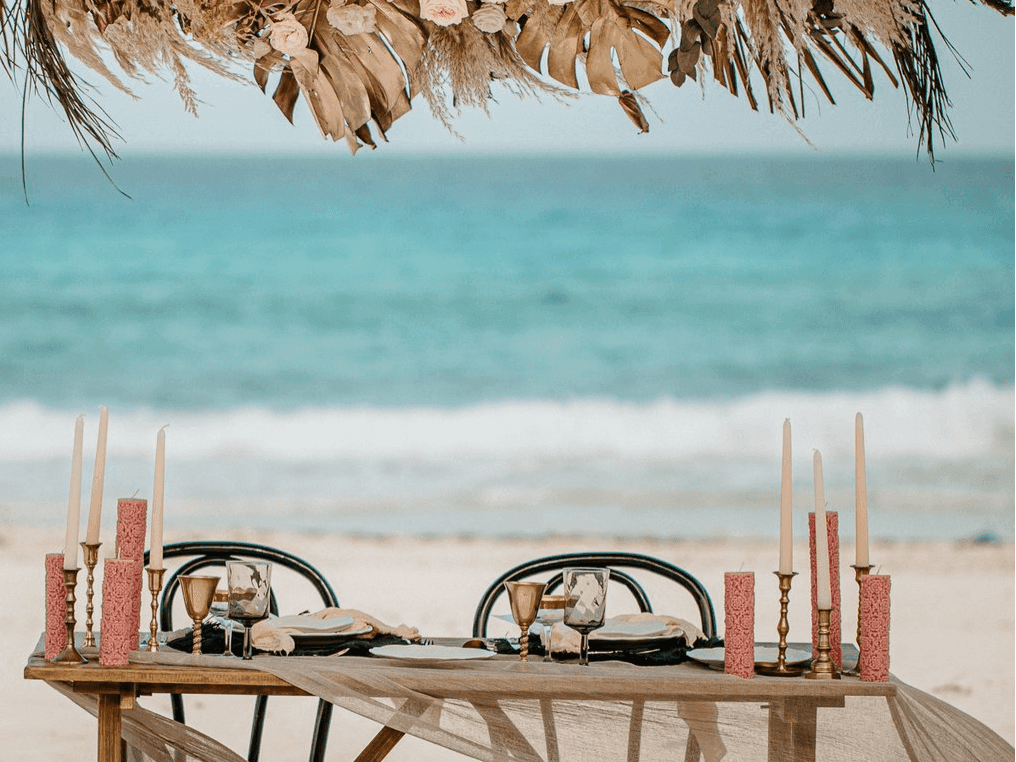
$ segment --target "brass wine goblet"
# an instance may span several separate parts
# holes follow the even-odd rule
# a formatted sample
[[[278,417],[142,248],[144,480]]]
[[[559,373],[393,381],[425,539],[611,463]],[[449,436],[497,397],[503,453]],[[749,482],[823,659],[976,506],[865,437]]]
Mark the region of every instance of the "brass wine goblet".
[[[181,575],[179,579],[186,609],[193,622],[192,636],[193,640],[192,653],[196,655],[201,654],[202,622],[209,612],[220,577],[195,575]]]
[[[520,650],[520,661],[527,662],[529,647],[529,629],[535,620],[539,610],[541,598],[546,587],[546,583],[506,581],[505,586],[508,593],[512,614],[521,631],[519,640]]]

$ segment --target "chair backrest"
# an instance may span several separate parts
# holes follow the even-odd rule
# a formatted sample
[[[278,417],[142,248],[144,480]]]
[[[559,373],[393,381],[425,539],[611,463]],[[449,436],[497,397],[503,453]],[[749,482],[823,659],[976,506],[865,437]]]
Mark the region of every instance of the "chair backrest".
[[[716,637],[716,618],[711,598],[703,585],[686,571],[670,563],[642,554],[618,552],[582,552],[537,558],[510,569],[495,580],[483,595],[474,615],[473,637],[486,637],[489,619],[498,598],[505,593],[504,582],[535,577],[547,578],[547,592],[551,593],[562,585],[562,569],[579,566],[611,568],[611,583],[617,582],[629,591],[642,612],[649,612],[653,610],[648,596],[642,586],[625,570],[636,569],[653,573],[678,584],[690,593],[698,608],[703,632],[709,640]]]
[[[327,579],[311,565],[291,553],[267,546],[251,543],[227,541],[195,541],[166,544],[163,549],[164,559],[181,558],[187,559],[170,573],[165,581],[159,607],[160,629],[165,632],[171,631],[173,603],[180,588],[179,577],[212,567],[224,567],[227,560],[260,560],[272,562],[276,567],[288,569],[305,579],[319,594],[324,607],[339,607],[339,601]],[[319,701],[310,754],[310,762],[321,762],[324,758],[333,705],[324,701]],[[256,699],[248,755],[248,762],[259,762],[268,697],[260,694]],[[184,723],[184,710],[182,696],[172,693],[171,700],[174,721]],[[270,609],[273,614],[279,614],[274,586],[270,596]],[[149,561],[149,551],[145,552],[145,566]]]

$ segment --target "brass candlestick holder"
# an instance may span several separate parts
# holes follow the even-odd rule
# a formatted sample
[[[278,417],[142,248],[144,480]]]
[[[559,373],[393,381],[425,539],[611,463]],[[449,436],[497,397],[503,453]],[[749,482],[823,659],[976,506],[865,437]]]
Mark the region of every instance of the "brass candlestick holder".
[[[841,679],[835,664],[830,657],[831,645],[830,631],[831,613],[831,608],[817,608],[818,630],[817,654],[813,660],[811,670],[804,675],[809,679]]]
[[[150,635],[147,647],[148,652],[156,652],[159,650],[158,637],[158,597],[163,585],[163,579],[166,568],[155,568],[147,567],[148,582],[148,586],[151,593],[151,607],[152,615],[150,623]]]
[[[52,663],[69,664],[82,664],[88,662],[78,651],[75,644],[75,605],[76,601],[75,590],[79,568],[63,569],[63,578],[65,589],[66,616],[65,620],[66,632],[66,643],[64,648],[58,656],[51,660]]]
[[[83,549],[84,562],[86,569],[86,612],[85,633],[82,647],[91,648],[96,646],[93,630],[93,618],[94,608],[93,604],[94,584],[94,572],[98,559],[98,551],[101,543],[90,543],[86,541],[79,543]]]
[[[789,603],[789,594],[793,578],[798,573],[794,572],[786,574],[777,571],[773,573],[778,577],[780,594],[780,616],[777,627],[777,632],[779,636],[778,645],[778,657],[775,664],[756,664],[756,672],[771,676],[800,676],[804,671],[804,667],[787,665],[786,661],[787,637],[790,628],[787,614]]]
[[[858,649],[858,655],[854,671],[857,675],[861,673],[861,662],[863,655],[861,647],[861,637],[862,623],[860,593],[858,596],[858,611],[856,633],[856,641]],[[860,591],[861,581],[870,574],[873,566],[869,565],[862,566],[854,564],[850,566],[855,570],[855,580]]]

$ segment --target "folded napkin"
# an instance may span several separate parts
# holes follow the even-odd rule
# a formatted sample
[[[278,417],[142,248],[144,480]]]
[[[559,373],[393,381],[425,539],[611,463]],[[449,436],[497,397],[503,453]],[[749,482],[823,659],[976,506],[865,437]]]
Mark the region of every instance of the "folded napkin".
[[[634,649],[651,643],[658,638],[683,638],[685,646],[690,647],[699,641],[705,639],[704,633],[692,623],[676,617],[645,612],[617,616],[606,619],[602,637],[608,639],[611,624],[618,630],[637,630],[638,625],[661,625],[665,628],[645,640],[634,638],[624,638]],[[578,653],[580,649],[580,633],[561,622],[552,625],[552,647],[554,652]],[[591,642],[591,648],[595,647],[596,637],[595,630]]]
[[[392,626],[358,610],[330,607],[317,612],[304,615],[308,620],[326,620],[336,618],[353,618],[353,623],[335,633],[340,636],[343,630],[353,632],[370,627],[370,631],[350,638],[353,639],[372,639],[378,636],[387,635],[409,641],[418,641],[420,637],[418,629],[403,624]],[[288,623],[293,624],[293,617],[287,617],[283,620],[263,620],[255,624],[251,629],[252,645],[259,650],[269,652],[290,654],[296,647],[293,635],[306,635],[310,629],[317,633],[322,633],[322,629],[318,627],[284,626]],[[276,626],[279,621],[283,622],[283,626]]]

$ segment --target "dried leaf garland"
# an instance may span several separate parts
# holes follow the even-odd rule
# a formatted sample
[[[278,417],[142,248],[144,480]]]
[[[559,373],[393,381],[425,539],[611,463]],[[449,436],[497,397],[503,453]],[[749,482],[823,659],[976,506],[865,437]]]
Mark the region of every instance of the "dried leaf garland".
[[[290,120],[302,96],[323,135],[356,148],[376,145],[420,93],[446,125],[462,107],[488,108],[496,80],[521,96],[584,89],[613,97],[640,130],[649,129],[640,105],[640,90],[668,74],[676,86],[705,73],[757,110],[756,82],[760,78],[771,109],[793,120],[803,116],[805,77],[831,102],[835,102],[830,71],[871,98],[882,76],[894,87],[902,86],[918,122],[918,137],[932,157],[936,138],[952,137],[947,98],[934,37],[939,34],[924,0],[511,0],[482,7],[474,0],[405,0],[242,0],[235,2],[140,0],[0,0],[0,64],[27,94],[40,94],[61,108],[79,139],[111,156],[115,128],[96,105],[86,102],[83,85],[67,67],[65,56],[73,57],[129,93],[125,80],[109,64],[114,60],[127,79],[168,73],[188,110],[197,110],[187,66],[196,63],[224,76],[237,78],[238,63],[253,62],[252,78]],[[1008,16],[1013,14],[1012,0],[970,0]]]

